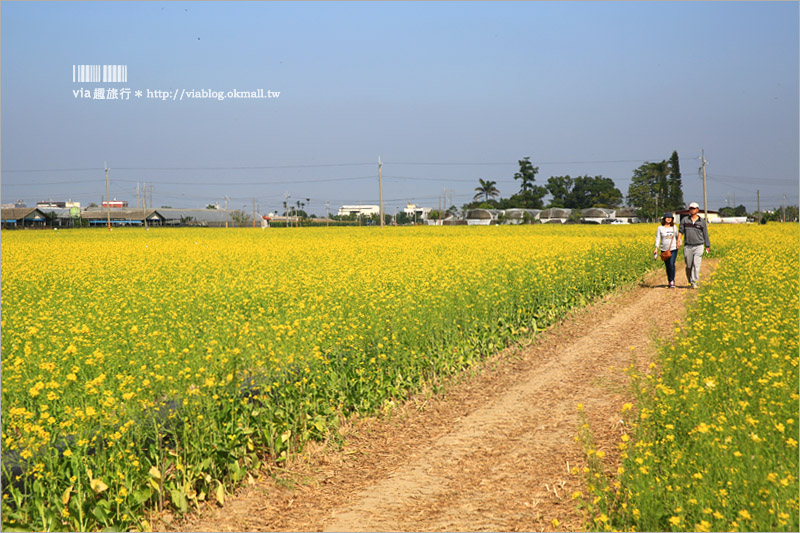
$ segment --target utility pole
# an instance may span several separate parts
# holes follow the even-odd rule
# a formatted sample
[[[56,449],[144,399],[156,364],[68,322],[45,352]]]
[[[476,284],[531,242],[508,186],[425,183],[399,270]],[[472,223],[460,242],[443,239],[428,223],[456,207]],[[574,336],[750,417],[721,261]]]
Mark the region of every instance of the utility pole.
[[[108,173],[109,169],[106,162],[104,162],[105,175],[106,189],[106,195],[107,217],[107,226],[109,231],[111,231],[110,220],[110,211],[109,180]]]
[[[225,201],[225,227],[228,228],[228,202],[229,198],[226,196],[224,197]]]
[[[285,212],[284,214],[286,226],[287,230],[289,227],[289,207],[288,200],[290,196],[290,195],[287,190],[285,193],[285,203],[284,201]]]
[[[144,227],[145,227],[146,231],[150,231],[149,230],[145,205],[145,200],[143,197],[142,202],[142,211]]]
[[[147,231],[149,231],[148,223],[146,214],[147,204],[147,193],[146,195],[147,186],[146,182],[143,183],[142,208],[142,212],[144,221],[144,225]]]
[[[382,163],[380,155],[378,158],[379,183],[380,212],[380,224],[381,228],[384,228],[384,212],[382,190]]]
[[[255,202],[255,198],[253,198],[253,227],[255,230],[256,226],[256,213]]]
[[[330,226],[329,225],[329,201],[327,201],[325,202],[326,212],[326,227]]]
[[[150,193],[149,204],[151,210],[153,207],[153,198],[152,200],[153,185],[151,181],[150,186]]]
[[[784,192],[783,196],[782,211],[782,222],[786,222],[786,195]]]
[[[703,189],[704,201],[704,208],[706,224],[708,224],[708,218],[707,199],[706,176],[706,166],[707,162],[704,156],[704,150],[701,150],[702,166]]]
[[[757,190],[757,204],[758,218],[758,222],[757,222],[760,226],[761,221],[762,213],[761,215],[760,200],[760,190]]]

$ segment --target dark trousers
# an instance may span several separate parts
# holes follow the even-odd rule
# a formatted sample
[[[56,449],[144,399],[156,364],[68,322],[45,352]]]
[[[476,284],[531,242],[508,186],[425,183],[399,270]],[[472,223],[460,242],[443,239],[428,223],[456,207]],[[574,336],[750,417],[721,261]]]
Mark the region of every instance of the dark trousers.
[[[671,257],[665,261],[664,261],[666,269],[667,274],[668,282],[674,282],[676,273],[675,264],[677,256],[677,250],[672,250]]]

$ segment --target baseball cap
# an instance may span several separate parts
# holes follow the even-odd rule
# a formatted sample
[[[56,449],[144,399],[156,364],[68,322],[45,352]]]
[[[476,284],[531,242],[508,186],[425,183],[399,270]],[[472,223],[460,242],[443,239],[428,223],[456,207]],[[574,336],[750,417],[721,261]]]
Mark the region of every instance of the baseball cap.
[[[672,212],[665,212],[662,218],[666,219],[667,218],[674,218],[674,216]]]
[[[698,208],[699,210],[699,205],[695,202],[691,202],[688,206],[690,208]]]

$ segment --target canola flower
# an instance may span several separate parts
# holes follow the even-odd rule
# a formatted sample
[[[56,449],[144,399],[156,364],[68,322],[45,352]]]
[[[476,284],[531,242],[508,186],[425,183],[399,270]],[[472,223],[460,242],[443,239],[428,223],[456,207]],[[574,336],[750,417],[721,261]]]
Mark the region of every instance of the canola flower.
[[[636,415],[626,403],[621,410],[633,425],[631,434],[624,434],[619,445],[622,466],[616,474],[610,474],[593,460],[589,481],[594,513],[609,519],[596,521],[597,529],[647,531],[798,531],[798,224],[777,224],[768,226],[712,227],[714,241],[725,256],[711,280],[706,279],[674,342],[662,350],[657,367],[659,371],[643,377],[634,374],[634,383],[639,395]]]
[[[282,461],[305,441],[333,433],[342,417],[376,412],[389,401],[404,398],[438,376],[457,372],[519,337],[549,326],[567,311],[619,286],[632,283],[655,265],[648,254],[649,227],[528,226],[473,228],[315,228],[266,232],[243,229],[118,229],[114,231],[4,232],[2,260],[2,378],[3,526],[7,529],[148,529],[143,510],[165,505],[183,513],[205,500],[224,501],[226,491],[264,461]]]

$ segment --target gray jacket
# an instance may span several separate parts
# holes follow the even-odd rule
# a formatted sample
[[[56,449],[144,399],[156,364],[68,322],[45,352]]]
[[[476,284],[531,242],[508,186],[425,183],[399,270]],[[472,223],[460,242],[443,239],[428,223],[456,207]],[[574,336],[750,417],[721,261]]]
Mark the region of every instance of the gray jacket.
[[[706,220],[700,217],[696,222],[692,222],[691,217],[685,217],[680,221],[679,228],[679,232],[684,235],[684,244],[690,246],[703,245],[707,248],[710,248],[710,244]]]

